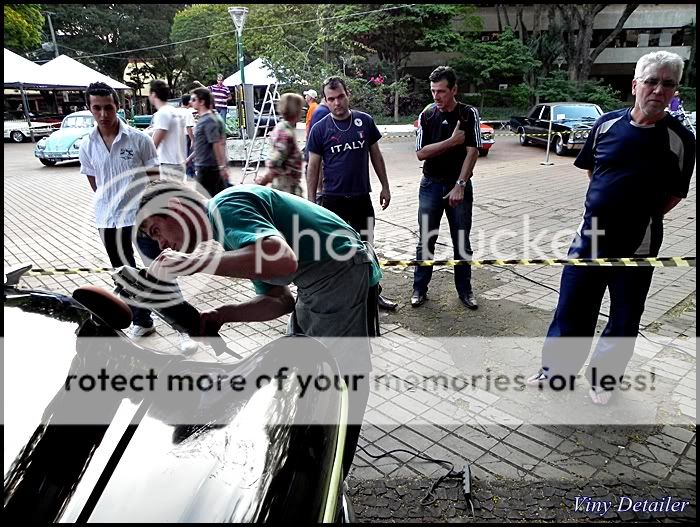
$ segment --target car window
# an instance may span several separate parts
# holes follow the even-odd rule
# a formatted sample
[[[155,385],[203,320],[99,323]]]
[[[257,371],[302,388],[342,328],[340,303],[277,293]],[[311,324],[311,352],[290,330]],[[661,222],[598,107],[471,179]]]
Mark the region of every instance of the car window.
[[[62,128],[90,128],[94,126],[94,120],[92,116],[77,116],[73,117],[68,117],[63,120]]]
[[[543,109],[543,111],[540,118],[542,120],[550,120],[551,113],[551,109],[549,106],[545,106]]]
[[[539,118],[540,112],[541,114],[542,106],[540,105],[533,107],[528,117],[536,119]]]
[[[574,119],[595,120],[602,114],[599,108],[594,105],[560,105],[555,107],[555,116],[560,117],[563,115],[565,119]]]

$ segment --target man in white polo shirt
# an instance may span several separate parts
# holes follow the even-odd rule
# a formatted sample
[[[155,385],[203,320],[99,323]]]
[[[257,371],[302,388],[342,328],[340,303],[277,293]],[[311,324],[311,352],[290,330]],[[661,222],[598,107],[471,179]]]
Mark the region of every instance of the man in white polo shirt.
[[[152,126],[154,130],[153,141],[156,147],[161,169],[161,178],[183,180],[185,176],[185,164],[187,156],[186,149],[186,125],[183,114],[167,103],[171,91],[168,86],[163,80],[153,80],[150,84],[150,90],[149,99],[151,103],[157,110],[153,117]]]

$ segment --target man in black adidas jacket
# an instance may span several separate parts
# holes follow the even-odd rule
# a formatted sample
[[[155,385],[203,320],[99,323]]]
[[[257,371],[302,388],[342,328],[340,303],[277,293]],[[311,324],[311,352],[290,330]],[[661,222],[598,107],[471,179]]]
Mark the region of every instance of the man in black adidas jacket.
[[[431,92],[435,102],[426,108],[420,115],[416,142],[417,158],[424,162],[419,194],[419,238],[416,254],[417,260],[432,259],[443,213],[447,214],[453,246],[455,259],[470,259],[472,254],[469,236],[472,222],[473,190],[471,180],[480,145],[480,125],[477,109],[456,101],[457,81],[455,71],[448,67],[440,66],[430,74]],[[471,266],[455,266],[455,284],[459,298],[466,307],[473,310],[477,309],[478,305],[471,286]],[[432,267],[416,267],[411,304],[415,307],[422,305],[427,298],[427,290],[432,274]]]

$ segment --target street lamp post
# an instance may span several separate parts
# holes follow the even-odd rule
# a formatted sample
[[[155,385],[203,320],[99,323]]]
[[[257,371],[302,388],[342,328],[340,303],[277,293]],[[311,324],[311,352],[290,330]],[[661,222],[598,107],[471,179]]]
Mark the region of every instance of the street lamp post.
[[[246,137],[250,137],[253,133],[252,121],[249,122],[248,117],[253,115],[252,101],[253,95],[251,91],[250,97],[246,97],[243,44],[243,29],[249,9],[245,7],[231,7],[227,10],[237,31],[237,48],[240,76],[241,80],[240,87],[236,89],[238,105],[238,119],[242,137],[245,145]]]
[[[243,44],[242,35],[245,22],[248,12],[248,8],[242,7],[230,7],[228,10],[230,16],[237,31],[238,38],[237,41],[237,46],[239,66],[241,75],[241,84],[245,85],[244,65]]]

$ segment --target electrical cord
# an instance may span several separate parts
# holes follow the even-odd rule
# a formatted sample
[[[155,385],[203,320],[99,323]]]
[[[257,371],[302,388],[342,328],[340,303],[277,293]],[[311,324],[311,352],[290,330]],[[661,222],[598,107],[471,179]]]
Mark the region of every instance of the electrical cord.
[[[421,454],[417,452],[404,449],[394,449],[379,455],[370,454],[363,446],[358,444],[357,448],[361,450],[369,457],[375,459],[379,459],[390,456],[400,461],[400,459],[392,454],[402,452],[417,457],[426,461],[440,465],[449,465],[449,470],[434,482],[424,497],[420,500],[420,504],[425,506],[433,504],[438,499],[435,493],[436,490],[445,479],[450,478],[458,478],[462,480],[462,486],[465,498],[471,508],[472,516],[474,516],[474,509],[471,497],[471,472],[468,463],[462,471],[454,471],[454,464],[446,460],[437,459]],[[456,488],[457,485],[449,488]]]
[[[673,344],[667,343],[663,343],[653,340],[638,329],[637,332],[639,336],[656,345],[673,349],[683,354],[692,356],[688,351]],[[506,270],[525,280],[554,292],[560,295],[560,291],[556,288],[530,278],[516,271],[510,267],[505,267]],[[393,226],[402,228],[410,232],[415,236],[418,237],[418,233],[408,227],[380,218],[376,218],[377,221],[381,221]],[[599,311],[599,315],[609,320],[609,314]],[[450,245],[436,241],[436,245],[439,245],[450,248]],[[488,264],[492,267],[498,267],[492,264]]]

